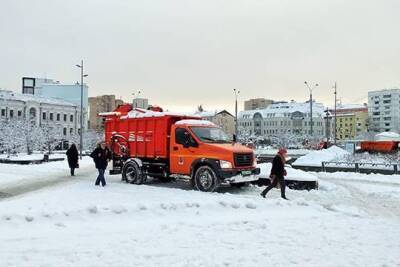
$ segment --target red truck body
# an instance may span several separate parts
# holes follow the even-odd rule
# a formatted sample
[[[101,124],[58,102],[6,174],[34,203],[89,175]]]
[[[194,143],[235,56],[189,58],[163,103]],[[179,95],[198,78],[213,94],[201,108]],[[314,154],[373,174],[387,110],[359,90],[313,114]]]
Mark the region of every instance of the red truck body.
[[[177,121],[184,119],[201,119],[197,117],[193,117],[172,115],[158,116],[142,118],[130,118],[126,117],[126,114],[122,113],[121,116],[114,116],[110,115],[106,118],[105,129],[105,139],[109,147],[115,148],[113,143],[112,145],[113,136],[118,139],[118,142],[128,146],[129,157],[143,158],[169,158],[169,137],[171,133],[171,126]],[[122,110],[118,109],[114,112],[119,112]]]
[[[364,151],[371,152],[388,153],[396,151],[398,149],[399,143],[398,141],[362,141],[361,144],[361,150]]]

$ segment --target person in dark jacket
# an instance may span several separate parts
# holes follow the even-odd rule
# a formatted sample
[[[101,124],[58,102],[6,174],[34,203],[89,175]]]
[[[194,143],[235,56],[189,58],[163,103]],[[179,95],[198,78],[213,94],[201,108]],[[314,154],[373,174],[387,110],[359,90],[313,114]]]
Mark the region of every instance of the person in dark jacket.
[[[101,183],[103,187],[106,185],[104,174],[108,164],[108,162],[111,158],[111,153],[109,150],[106,146],[105,142],[101,142],[91,154],[90,156],[92,157],[95,163],[96,168],[97,168],[99,173],[95,183],[96,186],[100,184]]]
[[[77,169],[78,165],[78,151],[75,144],[72,144],[69,148],[66,153],[68,162],[70,169],[71,176],[72,176],[76,175],[74,173],[76,167]]]
[[[285,183],[284,176],[286,176],[285,164],[286,160],[287,151],[285,148],[281,148],[273,159],[271,171],[270,175],[271,181],[270,185],[261,193],[261,196],[265,198],[266,194],[279,183],[281,191],[281,197],[285,199],[287,199],[285,193]]]

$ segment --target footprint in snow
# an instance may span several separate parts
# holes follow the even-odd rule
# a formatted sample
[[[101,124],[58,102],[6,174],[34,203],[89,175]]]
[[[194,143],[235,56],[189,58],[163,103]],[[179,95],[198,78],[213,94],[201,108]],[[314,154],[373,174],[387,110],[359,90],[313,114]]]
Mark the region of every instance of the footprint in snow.
[[[95,206],[90,206],[92,207],[88,207],[87,209],[89,213],[93,214],[97,214],[98,212],[98,208]]]
[[[246,206],[246,208],[251,209],[255,209],[258,207],[253,203],[248,203],[244,206]]]
[[[119,206],[115,206],[117,207],[112,207],[112,212],[116,214],[121,214],[127,212],[127,209],[125,207]]]
[[[25,220],[28,222],[32,222],[34,219],[34,217],[32,216],[25,216]]]
[[[67,226],[63,223],[55,223],[55,226],[60,227],[65,227]]]

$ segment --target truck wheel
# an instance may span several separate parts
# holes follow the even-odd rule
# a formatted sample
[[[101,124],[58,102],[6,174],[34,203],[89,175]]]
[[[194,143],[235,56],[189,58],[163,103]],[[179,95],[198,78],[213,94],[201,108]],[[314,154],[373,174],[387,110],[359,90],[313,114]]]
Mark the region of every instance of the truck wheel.
[[[208,166],[200,166],[196,171],[194,177],[194,182],[196,187],[199,191],[208,192],[212,192],[216,190],[219,186],[220,183],[218,178],[216,174],[212,168]]]
[[[124,164],[122,172],[122,180],[126,181],[126,183],[137,184],[141,184],[143,181],[143,176],[142,172],[139,167],[135,162],[130,161],[125,164]]]

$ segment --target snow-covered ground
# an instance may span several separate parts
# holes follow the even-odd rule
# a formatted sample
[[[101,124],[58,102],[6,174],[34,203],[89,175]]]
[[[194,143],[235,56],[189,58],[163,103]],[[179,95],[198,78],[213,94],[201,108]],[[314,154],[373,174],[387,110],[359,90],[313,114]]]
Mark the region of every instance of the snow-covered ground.
[[[0,192],[14,193],[14,191],[29,191],[31,187],[41,187],[42,185],[58,183],[71,180],[67,159],[63,161],[52,162],[35,165],[0,164]],[[83,157],[83,159],[79,161],[80,168],[76,172],[77,177],[85,176],[89,172],[93,172],[93,160],[89,157]],[[54,157],[65,157],[65,155],[58,154]]]
[[[148,185],[139,186],[122,183],[119,176],[107,176],[108,185],[104,188],[92,186],[96,175],[90,159],[85,159],[75,178],[67,177],[67,167],[61,166],[59,162],[29,166],[31,175],[37,179],[52,181],[60,179],[68,180],[44,188],[2,199],[0,203],[0,266],[400,266],[400,227],[400,176],[367,175],[346,173],[309,173],[320,178],[320,190],[304,191],[288,190],[287,195],[291,201],[280,200],[278,190],[272,190],[265,200],[258,195],[263,188],[253,187],[242,189],[225,188],[219,193],[204,193],[191,190],[187,183],[177,182],[166,184],[153,182]],[[8,167],[0,164],[0,178],[3,179]],[[28,184],[33,181],[18,178],[21,184]],[[0,193],[8,188],[0,183]],[[8,178],[16,176],[15,170]]]
[[[20,153],[16,154],[11,154],[9,158],[7,154],[0,154],[0,159],[20,160],[27,160],[25,161],[34,160],[41,160],[44,158],[44,154],[42,153],[34,153],[29,155],[26,153]],[[50,153],[49,158],[65,158],[65,153],[63,154],[51,154]]]

